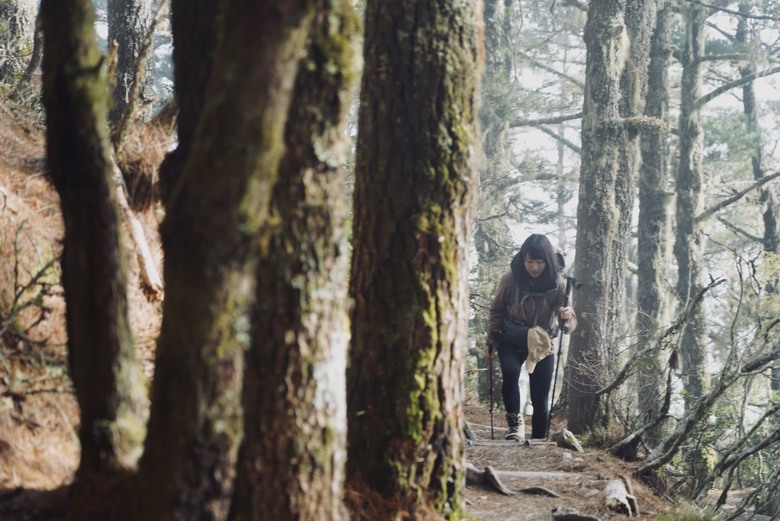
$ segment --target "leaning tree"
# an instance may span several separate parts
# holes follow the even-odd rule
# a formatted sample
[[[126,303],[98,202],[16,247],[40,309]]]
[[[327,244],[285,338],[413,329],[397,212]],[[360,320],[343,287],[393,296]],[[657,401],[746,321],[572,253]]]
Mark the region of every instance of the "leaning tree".
[[[68,362],[80,410],[79,436],[81,456],[76,478],[75,508],[91,500],[90,488],[106,478],[134,468],[140,454],[145,433],[145,398],[142,372],[135,353],[128,315],[127,286],[120,235],[120,223],[108,136],[106,74],[94,29],[95,10],[89,0],[44,0],[41,5],[41,16],[45,38],[43,66],[43,101],[46,113],[47,167],[59,195],[65,228],[62,258],[62,279],[67,305]]]

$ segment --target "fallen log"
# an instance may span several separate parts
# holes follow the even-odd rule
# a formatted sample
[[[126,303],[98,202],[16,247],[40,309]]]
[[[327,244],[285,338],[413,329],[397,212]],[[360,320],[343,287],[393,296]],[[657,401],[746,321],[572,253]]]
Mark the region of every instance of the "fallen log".
[[[605,497],[605,502],[608,509],[629,516],[636,516],[638,513],[632,507],[631,501],[629,499],[629,494],[622,480],[614,479],[608,481],[604,489]],[[635,502],[635,498],[631,495],[631,499]]]
[[[627,497],[630,506],[635,516],[639,516],[639,509],[638,504],[634,490],[630,480],[626,476],[621,476],[621,480],[622,480],[626,488],[627,493]]]
[[[163,289],[163,283],[155,264],[142,225],[131,208],[127,198],[127,190],[122,173],[117,164],[115,157],[112,153],[110,158],[116,190],[116,194],[119,205],[129,226],[131,240],[133,241],[138,259],[144,292],[150,300],[156,300],[161,297]]]

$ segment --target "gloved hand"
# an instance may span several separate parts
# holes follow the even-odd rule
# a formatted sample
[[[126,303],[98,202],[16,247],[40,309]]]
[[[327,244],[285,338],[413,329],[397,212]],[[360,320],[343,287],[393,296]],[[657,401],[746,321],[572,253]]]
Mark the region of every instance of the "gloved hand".
[[[489,357],[491,355],[495,348],[497,348],[500,340],[500,332],[496,331],[491,331],[488,335],[487,343],[488,353]]]

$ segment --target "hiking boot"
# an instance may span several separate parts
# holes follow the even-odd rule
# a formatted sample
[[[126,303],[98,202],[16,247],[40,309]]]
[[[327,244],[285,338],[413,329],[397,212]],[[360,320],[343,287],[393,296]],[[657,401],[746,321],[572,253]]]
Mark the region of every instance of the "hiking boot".
[[[507,413],[506,417],[508,426],[507,432],[505,436],[505,439],[519,442],[523,440],[524,436],[522,430],[522,423],[518,413]]]

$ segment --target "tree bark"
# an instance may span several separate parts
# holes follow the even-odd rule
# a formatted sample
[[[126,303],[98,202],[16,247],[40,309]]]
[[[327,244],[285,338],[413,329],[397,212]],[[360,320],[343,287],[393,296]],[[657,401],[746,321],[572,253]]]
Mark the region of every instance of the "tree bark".
[[[615,246],[616,242],[626,242],[623,208],[626,203],[628,186],[620,178],[625,167],[624,147],[633,145],[621,114],[622,93],[621,80],[629,58],[629,40],[625,23],[625,1],[595,0],[590,3],[584,37],[587,49],[585,94],[582,129],[582,156],[577,216],[578,226],[576,248],[575,277],[584,284],[575,295],[575,307],[585,320],[571,337],[568,362],[570,369],[568,427],[575,435],[609,422],[605,402],[595,395],[608,369],[608,353],[618,327],[609,320],[620,320],[612,310],[625,304],[619,289],[625,266],[625,250]]]
[[[346,458],[346,351],[349,337],[347,299],[348,271],[344,161],[347,153],[346,118],[356,73],[358,21],[349,0],[319,1],[305,58],[300,62],[293,99],[285,133],[286,150],[272,201],[272,220],[275,224],[258,264],[256,300],[252,316],[252,341],[246,364],[244,384],[245,435],[239,456],[237,480],[229,520],[343,520],[348,518],[343,502],[344,469]]]
[[[113,86],[112,93],[112,101],[109,113],[109,122],[112,128],[116,128],[120,122],[127,106],[130,101],[130,90],[134,79],[137,60],[153,17],[153,0],[107,0],[108,26],[108,37],[109,47],[116,43],[117,49],[115,78],[111,78]]]
[[[5,83],[11,84],[15,82],[25,69],[27,62],[23,57],[30,55],[33,51],[36,19],[37,5],[36,0],[0,0],[0,84]]]
[[[511,28],[509,11],[513,0],[503,0],[503,7],[499,7],[499,0],[487,0],[484,5],[486,63],[481,87],[483,99],[492,99],[494,104],[480,113],[482,140],[482,150],[486,157],[479,171],[479,195],[473,237],[477,259],[475,266],[476,271],[471,287],[472,296],[482,296],[486,305],[476,310],[472,331],[479,348],[474,351],[478,367],[484,370],[479,373],[478,390],[482,401],[489,401],[488,359],[484,354],[487,329],[487,313],[490,297],[495,290],[498,280],[507,272],[513,252],[504,245],[512,245],[511,231],[505,219],[492,219],[488,217],[505,212],[505,172],[511,168],[510,163],[509,129],[506,121],[497,115],[510,111],[509,107],[496,107],[495,104],[505,100],[510,71],[506,67],[509,53],[506,44]],[[496,373],[493,385],[493,393],[499,404],[501,400],[501,375]]]
[[[763,143],[755,90],[753,82],[749,82],[742,89],[743,110],[746,118],[748,135],[754,135],[756,140],[751,159],[751,163],[754,179],[759,180],[765,176],[765,171],[763,157]],[[765,252],[771,254],[777,254],[780,248],[780,232],[777,227],[780,219],[780,207],[777,202],[777,191],[771,186],[767,186],[760,189],[759,201],[763,204],[762,220],[764,225],[763,234],[763,247]],[[746,49],[751,43],[749,37],[750,29],[745,18],[741,17],[738,23],[736,38],[737,43],[743,45]],[[780,366],[776,364],[771,369],[770,384],[773,391],[780,391]],[[776,277],[765,284],[767,294],[772,295],[778,293],[780,282],[780,278]],[[750,64],[740,68],[740,74],[743,79],[755,73],[755,67]],[[742,1],[738,7],[743,14],[750,14],[752,2]]]
[[[136,519],[222,519],[226,514],[232,492],[235,458],[242,431],[241,390],[244,351],[249,348],[248,313],[254,297],[254,281],[261,230],[268,224],[269,202],[283,151],[283,131],[291,98],[297,63],[302,54],[311,12],[310,1],[275,2],[244,0],[225,0],[219,22],[219,37],[205,99],[182,175],[169,188],[166,217],[161,227],[165,259],[165,297],[161,331],[158,343],[147,446],[140,465],[138,502],[134,514]],[[197,60],[203,57],[192,55],[184,60]],[[181,100],[182,108],[193,100]]]
[[[48,168],[60,197],[65,229],[62,263],[62,278],[67,304],[67,324],[69,365],[81,413],[79,433],[81,457],[76,477],[77,490],[88,488],[92,479],[133,468],[140,454],[145,433],[145,402],[143,376],[135,352],[128,318],[127,289],[115,188],[112,178],[106,112],[105,73],[94,30],[94,9],[90,0],[43,0],[41,7],[42,26],[45,35],[43,68],[44,74],[43,100],[47,118],[47,152]],[[92,499],[77,492],[76,501]]]
[[[628,284],[631,274],[626,270],[629,246],[634,232],[633,216],[641,158],[640,135],[642,130],[629,123],[623,136],[624,143],[621,149],[623,164],[616,178],[615,197],[618,212],[617,227],[617,240],[612,242],[610,255],[615,269],[609,289],[610,295],[609,300],[617,304],[608,308],[608,340],[606,348],[608,364],[606,374],[612,373],[608,368],[625,359],[624,355],[635,342],[633,334],[634,316],[632,312],[635,308],[634,298],[629,299]],[[621,115],[627,123],[643,115],[647,92],[650,41],[655,29],[656,15],[655,0],[625,2],[625,21],[629,47],[629,55],[621,76]],[[621,390],[622,395],[616,399],[625,403],[634,398],[628,390]]]
[[[675,238],[674,251],[678,266],[677,295],[683,306],[702,289],[701,276],[701,265],[703,254],[703,237],[696,218],[703,210],[703,131],[699,111],[694,102],[700,96],[703,72],[702,58],[704,54],[706,10],[697,4],[686,7],[685,18],[686,28],[685,43],[682,53],[681,103],[679,124],[680,158],[676,182],[677,199],[676,214],[677,229]],[[703,305],[693,311],[683,330],[681,342],[685,390],[693,400],[706,392],[709,386],[704,339],[705,329]]]
[[[669,196],[666,191],[669,178],[669,147],[667,130],[659,129],[647,130],[640,135],[642,162],[640,170],[639,189],[638,248],[637,328],[640,340],[636,350],[641,351],[654,344],[669,320],[669,297],[664,290],[666,285],[664,280],[670,252],[668,247],[670,236]],[[670,36],[672,16],[671,4],[667,1],[658,13],[655,32],[651,44],[651,58],[648,70],[648,85],[645,114],[661,122],[668,122],[669,96],[669,63],[671,55]],[[642,370],[638,371],[637,396],[642,424],[657,416],[663,405],[664,372],[660,353],[653,349],[645,358]],[[645,441],[654,447],[660,440],[660,428],[654,428],[644,435]]]
[[[173,48],[175,100],[177,113],[176,124],[178,143],[176,149],[167,155],[160,168],[160,187],[162,202],[167,205],[174,185],[179,182],[184,164],[190,154],[197,124],[206,102],[206,89],[213,66],[217,35],[217,21],[221,3],[210,0],[171,0],[171,22],[173,37],[175,44]]]
[[[468,315],[467,256],[475,178],[473,149],[476,132],[476,90],[479,76],[476,2],[443,0],[410,2],[371,0],[366,6],[365,69],[362,86],[356,166],[351,293],[355,303],[352,318],[353,333],[348,374],[348,478],[353,488],[365,484],[395,506],[390,519],[405,508],[409,512],[436,510],[452,519],[462,518],[464,485],[462,383]]]

